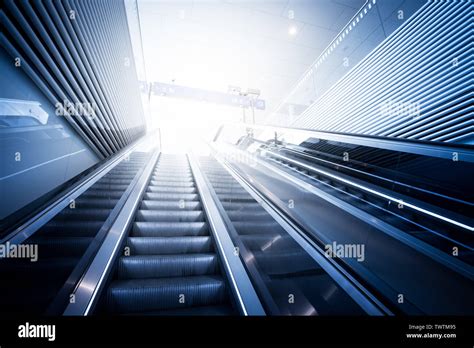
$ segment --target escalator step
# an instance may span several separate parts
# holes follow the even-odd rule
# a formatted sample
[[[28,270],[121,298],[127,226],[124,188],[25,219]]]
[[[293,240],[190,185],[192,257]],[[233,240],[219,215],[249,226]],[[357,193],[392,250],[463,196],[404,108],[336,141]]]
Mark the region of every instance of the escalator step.
[[[102,178],[98,183],[105,184],[109,183],[113,184],[128,185],[131,183],[132,179],[127,179],[119,178],[121,179],[115,178],[110,178],[106,176],[107,177]]]
[[[62,210],[55,218],[55,220],[72,220],[70,219],[86,220],[105,221],[110,213],[110,209],[79,209],[76,204],[74,210],[68,207]]]
[[[123,256],[119,259],[118,270],[118,278],[123,279],[152,278],[175,277],[180,277],[204,275],[215,274],[218,269],[218,264],[216,254],[180,254],[178,255],[147,255]]]
[[[283,251],[278,251],[268,250],[264,252],[254,252],[253,254],[257,262],[259,268],[268,275],[282,275],[294,273],[298,273],[310,271],[314,271],[315,267],[314,260],[301,248],[290,251],[287,250]],[[322,274],[326,274],[323,271]]]
[[[168,187],[164,186],[157,186],[151,185],[147,187],[147,192],[172,193],[196,193],[197,189],[194,187],[180,187],[172,186]]]
[[[247,211],[243,212],[235,210],[231,210],[233,211],[228,211],[227,214],[232,221],[274,221],[270,214],[264,210],[256,211]]]
[[[146,192],[144,196],[144,199],[151,200],[170,201],[169,200],[175,201],[176,200],[187,200],[196,201],[199,199],[198,194],[176,193],[177,194],[171,193],[154,193]]]
[[[58,221],[52,220],[42,227],[40,231],[46,234],[52,238],[60,236],[81,237],[94,237],[103,225],[103,221],[76,221],[72,220],[62,221]]]
[[[155,237],[192,236],[197,236],[208,235],[209,231],[207,223],[203,222],[172,223],[170,222],[134,222],[132,230],[132,236],[141,237],[150,237],[157,236]]]
[[[42,258],[40,249],[38,252],[38,260],[34,262],[24,259],[7,259],[0,261],[0,272],[2,275],[2,280],[5,281],[10,278],[14,279],[14,283],[9,285],[15,286],[22,284],[23,281],[45,281],[44,277],[47,275],[54,278],[62,275],[69,274],[78,261],[78,258],[73,257],[51,258]],[[21,278],[17,277],[21,273]],[[3,282],[2,285],[7,284]]]
[[[110,311],[119,313],[130,312],[142,312],[165,309],[215,305],[223,303],[226,298],[226,289],[224,280],[219,276],[212,276],[180,277],[170,278],[148,279],[119,280],[112,283],[108,290],[107,297],[107,306]]]
[[[275,235],[241,235],[240,238],[246,247],[247,247],[251,250],[258,250],[262,251],[269,250],[273,251],[294,250],[299,250],[300,248],[298,244],[294,242],[292,238],[287,235],[282,236],[281,234],[275,233]]]
[[[177,211],[165,210],[167,211],[145,210],[139,210],[136,214],[136,221],[139,222],[143,221],[146,222],[165,222],[169,221],[176,222],[200,222],[204,221],[204,215],[202,211],[189,211],[183,210]]]
[[[235,210],[243,210],[247,211],[248,210],[255,211],[259,210],[264,211],[264,210],[261,205],[254,201],[254,202],[243,203],[233,202],[222,202],[222,204],[226,211]]]
[[[123,190],[123,191],[127,189],[129,185],[125,184],[116,184],[104,182],[105,183],[97,183],[93,185],[93,188],[97,189],[114,190]]]
[[[255,201],[250,194],[246,193],[240,194],[220,194],[218,193],[217,195],[219,199],[219,200],[223,201],[240,202],[253,202]]]
[[[123,195],[123,191],[103,190],[91,188],[85,192],[82,196],[84,198],[109,198],[113,199],[115,198],[119,198]]]
[[[170,168],[166,168],[158,167],[158,168],[154,170],[152,174],[157,175],[174,176],[178,176],[183,177],[187,176],[191,177],[193,175],[192,174],[191,170],[187,167],[186,168],[182,167]]]
[[[100,208],[107,209],[113,209],[113,208],[116,204],[118,200],[102,199],[88,199],[78,198],[74,200],[75,202],[75,208],[78,209],[98,208],[99,210]]]
[[[235,221],[233,224],[239,234],[270,234],[281,231],[281,227],[278,223],[274,221],[265,222],[249,221],[251,222],[245,221]]]
[[[210,236],[185,236],[181,237],[128,237],[127,244],[130,248],[130,253],[133,255],[138,254],[142,255],[157,254],[173,254],[196,253],[204,253],[211,252],[213,249]]]
[[[160,181],[181,182],[190,182],[194,181],[192,175],[184,174],[186,175],[180,175],[176,173],[174,174],[157,173],[157,174],[153,173],[151,177],[152,180],[160,182]]]
[[[200,202],[196,201],[161,201],[143,200],[140,206],[140,209],[155,210],[201,210],[202,206]]]
[[[193,182],[193,180],[192,176],[184,176],[169,174],[153,174],[151,178],[151,181],[156,181],[161,182],[159,181],[167,182],[171,181],[174,182],[184,182],[188,183]]]
[[[158,180],[160,181],[151,180],[150,183],[150,185],[158,187],[164,186],[167,187],[195,187],[194,182],[190,181],[170,181]]]
[[[40,255],[42,259],[49,257],[81,257],[94,238],[90,237],[69,237],[49,238],[39,237],[32,238],[28,243],[38,244],[38,248]]]

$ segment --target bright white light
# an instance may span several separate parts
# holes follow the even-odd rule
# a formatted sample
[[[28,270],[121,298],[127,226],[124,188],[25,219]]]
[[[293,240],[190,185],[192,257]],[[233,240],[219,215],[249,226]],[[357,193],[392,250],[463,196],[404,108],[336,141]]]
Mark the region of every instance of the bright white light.
[[[296,26],[290,26],[289,29],[288,33],[290,34],[288,35],[294,36],[296,35],[298,31]]]
[[[207,155],[207,147],[200,141],[203,139],[211,141],[215,135],[217,130],[220,125],[226,122],[238,122],[242,115],[242,109],[229,106],[176,98],[155,96],[151,98],[151,123],[149,126],[150,130],[160,128],[162,151],[166,153],[186,153],[192,151],[199,154]],[[251,114],[247,109],[247,118]]]

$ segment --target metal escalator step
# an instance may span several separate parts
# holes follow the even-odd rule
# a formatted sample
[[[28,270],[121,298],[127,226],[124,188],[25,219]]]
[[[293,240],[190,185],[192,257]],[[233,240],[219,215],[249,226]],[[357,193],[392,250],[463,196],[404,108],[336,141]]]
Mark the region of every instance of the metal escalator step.
[[[220,182],[216,182],[212,180],[210,180],[210,182],[213,188],[216,189],[226,189],[235,187],[236,189],[238,188],[242,188],[238,183],[234,181],[235,182],[224,183]]]
[[[110,176],[119,177],[121,176],[132,177],[138,172],[138,169],[137,169],[126,171],[122,170],[109,172],[106,176]]]
[[[160,161],[156,167],[155,166],[156,170],[180,170],[178,169],[185,170],[190,170],[189,163],[185,162],[162,162]]]
[[[58,221],[52,220],[41,228],[41,232],[46,234],[52,238],[59,236],[82,237],[94,237],[104,223],[100,221],[82,221],[72,220]]]
[[[140,206],[140,209],[155,210],[198,210],[202,209],[202,204],[198,201],[161,201],[143,200]]]
[[[254,202],[243,203],[235,202],[222,202],[222,204],[226,211],[237,210],[245,210],[243,211],[252,210],[254,211],[259,210],[264,211],[264,210],[261,206],[261,205],[254,201]]]
[[[98,181],[98,183],[105,184],[109,183],[112,184],[128,185],[131,183],[132,179],[121,179],[104,177]]]
[[[184,223],[168,222],[134,222],[132,230],[132,236],[141,237],[150,237],[154,236],[158,237],[177,236],[197,236],[208,235],[209,231],[207,223],[203,222],[188,222]]]
[[[273,221],[268,222],[246,221],[236,221],[232,223],[239,234],[270,234],[281,231],[281,226],[277,222]]]
[[[57,257],[81,257],[94,238],[90,237],[66,237],[52,238],[38,237],[34,237],[29,240],[29,243],[38,244],[38,250],[42,259],[46,258]]]
[[[165,181],[184,182],[193,182],[193,180],[194,180],[192,176],[183,176],[176,174],[165,174],[167,175],[161,174],[154,174],[150,177],[152,181]]]
[[[118,174],[110,173],[105,176],[105,178],[113,180],[112,181],[112,182],[116,179],[124,179],[130,181],[132,180],[135,175],[136,174]]]
[[[137,222],[143,221],[148,222],[164,222],[168,221],[175,222],[199,222],[204,221],[204,213],[201,211],[191,211],[183,210],[175,211],[167,210],[163,211],[151,210],[139,210],[136,214],[136,218],[135,218]]]
[[[153,174],[160,174],[179,175],[184,176],[191,175],[191,170],[187,167],[169,167],[167,168],[160,166],[155,170],[154,169]]]
[[[188,200],[195,201],[199,199],[199,198],[198,194],[178,193],[154,193],[146,192],[144,195],[144,199],[151,200],[167,201],[171,200],[175,201],[176,200]]]
[[[240,187],[229,187],[225,188],[219,187],[213,187],[215,192],[218,194],[228,194],[233,195],[231,194],[241,195],[248,194],[248,192],[244,189]]]
[[[218,270],[217,256],[214,254],[180,254],[176,255],[141,255],[123,256],[119,259],[117,275],[119,279],[157,278],[170,277],[180,277],[204,275],[215,274]]]
[[[162,254],[160,255],[171,254],[198,253],[206,253],[214,251],[210,236],[182,236],[180,237],[129,237],[126,244],[130,249],[130,253],[133,255],[141,255]]]
[[[79,259],[75,257],[41,258],[41,252],[38,248],[38,257],[37,261],[31,261],[28,259],[7,259],[0,261],[0,272],[2,275],[2,285],[20,286],[24,282],[40,281],[43,282],[48,280],[44,279],[46,275],[54,278],[63,276],[69,274],[77,263]],[[12,279],[14,283],[5,282],[9,279]]]
[[[82,209],[95,208],[102,209],[100,208],[107,209],[113,209],[115,206],[118,200],[114,200],[99,198],[91,199],[93,198],[87,199],[85,199],[80,197],[74,200],[76,209]]]
[[[228,187],[241,187],[234,179],[230,180],[218,180],[211,178],[209,178],[209,182],[215,187],[225,188]]]
[[[60,212],[54,219],[61,220],[68,220],[73,219],[84,220],[88,220],[105,221],[109,215],[111,211],[110,209],[92,209],[78,208],[76,204],[74,209],[67,207]]]
[[[232,210],[227,212],[227,214],[232,221],[273,221],[273,218],[266,211],[262,209],[263,210],[252,211],[248,210],[244,212],[236,210]]]
[[[169,171],[171,172],[155,172],[152,174],[152,178],[156,178],[155,177],[159,179],[161,178],[163,179],[167,178],[171,178],[180,179],[184,181],[189,180],[187,181],[192,180],[192,175],[187,173],[177,172],[173,172]]]
[[[158,187],[164,186],[165,187],[195,187],[195,185],[193,181],[169,181],[161,180],[157,181],[155,180],[151,180],[150,183],[150,185]]]
[[[177,173],[173,174],[172,173],[168,174],[164,174],[162,173],[160,174],[152,174],[151,179],[151,180],[161,182],[161,181],[168,182],[166,181],[175,182],[191,182],[194,180],[193,179],[192,175],[178,175]]]
[[[250,194],[247,193],[243,194],[224,194],[226,193],[221,194],[217,193],[219,200],[224,201],[243,202],[253,202],[255,201]]]
[[[273,234],[275,235],[241,235],[240,238],[246,247],[247,247],[251,250],[262,251],[269,250],[273,251],[294,250],[300,249],[299,245],[288,235],[282,235],[278,233]]]
[[[310,271],[314,271],[315,267],[314,260],[301,248],[290,251],[285,250],[283,251],[263,251],[254,252],[253,254],[256,260],[258,267],[264,272],[269,275],[276,275],[298,273]]]
[[[81,197],[86,198],[109,198],[113,199],[115,198],[119,199],[123,194],[123,191],[104,190],[96,189],[92,187],[84,193],[83,193]]]
[[[125,190],[127,189],[129,185],[125,184],[121,184],[105,183],[107,182],[101,183],[97,182],[97,183],[93,185],[94,190],[95,189],[110,190]]]
[[[212,276],[179,277],[171,278],[147,279],[121,280],[114,281],[109,288],[107,294],[107,308],[112,312],[124,313],[129,312],[143,312],[157,310],[201,306],[215,305],[223,303],[226,299],[226,290],[224,281],[221,276],[214,275]]]
[[[147,192],[166,193],[197,193],[197,189],[194,187],[182,187],[170,186],[172,187],[159,186],[149,185],[147,189]]]

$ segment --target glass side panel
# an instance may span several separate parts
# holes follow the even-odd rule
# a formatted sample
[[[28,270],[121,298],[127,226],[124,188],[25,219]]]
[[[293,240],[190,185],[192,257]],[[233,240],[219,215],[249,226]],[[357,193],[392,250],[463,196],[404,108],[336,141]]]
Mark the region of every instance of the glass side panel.
[[[15,61],[8,56],[4,49],[0,47],[0,94],[0,196],[8,198],[0,200],[0,227],[5,219],[32,202],[68,181],[99,162],[99,158],[75,132],[64,118],[56,115],[54,106],[42,93],[20,68],[15,67]]]

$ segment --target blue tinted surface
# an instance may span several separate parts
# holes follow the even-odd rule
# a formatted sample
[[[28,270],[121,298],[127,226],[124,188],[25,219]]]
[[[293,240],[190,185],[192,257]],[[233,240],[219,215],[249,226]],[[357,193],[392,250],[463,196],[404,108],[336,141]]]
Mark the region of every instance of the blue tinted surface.
[[[15,61],[7,55],[3,48],[0,48],[0,84],[2,88],[0,92],[0,192],[2,199],[0,203],[0,220],[4,218],[72,178],[98,162],[97,156],[93,153],[82,139],[71,129],[67,121],[55,115],[55,108],[26,75],[20,67],[15,67]]]

